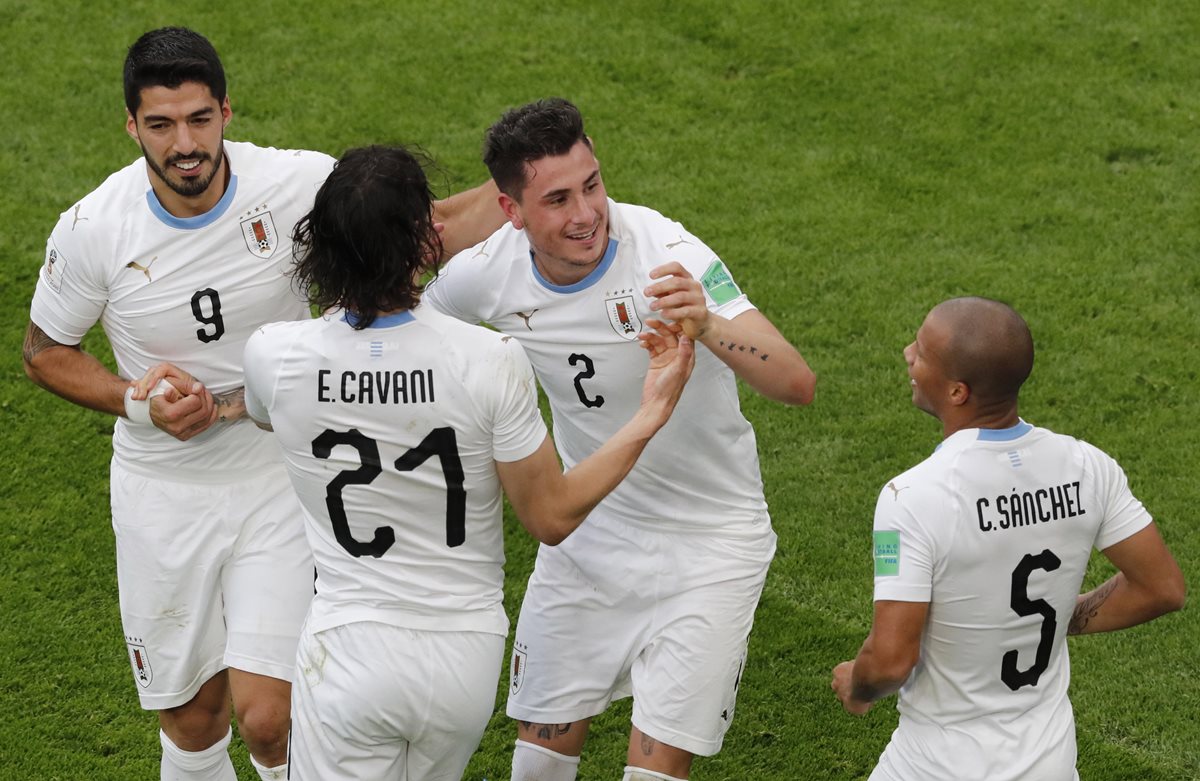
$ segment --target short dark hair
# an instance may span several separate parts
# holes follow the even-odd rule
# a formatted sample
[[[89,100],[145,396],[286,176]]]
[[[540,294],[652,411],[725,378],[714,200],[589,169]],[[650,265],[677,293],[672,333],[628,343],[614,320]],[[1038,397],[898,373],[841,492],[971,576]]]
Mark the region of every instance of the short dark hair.
[[[424,287],[417,278],[422,271],[436,270],[442,255],[441,239],[434,227],[432,212],[433,197],[420,159],[402,147],[371,146],[347,150],[317,193],[312,210],[297,223],[293,232],[294,281],[318,309],[342,308],[356,315],[353,326],[360,329],[370,326],[379,312],[415,308]]]
[[[945,319],[952,332],[944,362],[951,379],[965,382],[982,405],[1014,403],[1022,386],[1032,372],[1035,351],[1031,332],[1026,322],[1014,308],[1004,302],[981,297],[961,297],[942,302],[933,310]]]
[[[124,88],[126,108],[135,117],[141,102],[141,90],[148,87],[163,86],[174,89],[186,82],[196,82],[206,85],[219,103],[224,101],[227,89],[224,68],[212,44],[203,36],[189,29],[178,27],[166,27],[144,33],[129,49],[124,65]]]
[[[567,154],[580,141],[592,146],[584,131],[583,119],[577,107],[565,99],[553,97],[536,101],[508,111],[485,132],[483,160],[498,188],[519,202],[526,182],[525,164],[547,157]]]

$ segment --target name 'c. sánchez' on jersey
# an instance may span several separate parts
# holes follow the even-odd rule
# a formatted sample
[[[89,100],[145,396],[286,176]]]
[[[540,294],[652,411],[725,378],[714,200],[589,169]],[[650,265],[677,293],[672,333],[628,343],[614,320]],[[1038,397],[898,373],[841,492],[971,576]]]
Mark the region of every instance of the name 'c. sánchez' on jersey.
[[[975,501],[980,531],[987,532],[1032,526],[1066,518],[1071,518],[1085,514],[1080,497],[1080,481],[1029,490],[1016,491],[991,498],[982,497]]]
[[[435,387],[432,369],[359,371],[347,370],[336,373],[329,369],[319,369],[316,376],[317,401],[324,403],[389,404],[397,405],[431,403],[435,401]]]

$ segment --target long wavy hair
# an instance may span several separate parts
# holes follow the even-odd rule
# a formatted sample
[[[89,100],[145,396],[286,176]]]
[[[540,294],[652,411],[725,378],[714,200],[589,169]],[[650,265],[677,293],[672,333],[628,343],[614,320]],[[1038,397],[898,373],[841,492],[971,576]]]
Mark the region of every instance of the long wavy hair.
[[[438,267],[443,251],[440,237],[434,229],[432,213],[433,197],[420,159],[402,147],[372,146],[347,150],[317,193],[312,210],[297,223],[293,232],[294,281],[310,302],[323,311],[339,308],[352,312],[354,328],[367,328],[379,313],[415,308],[423,290],[420,275]]]

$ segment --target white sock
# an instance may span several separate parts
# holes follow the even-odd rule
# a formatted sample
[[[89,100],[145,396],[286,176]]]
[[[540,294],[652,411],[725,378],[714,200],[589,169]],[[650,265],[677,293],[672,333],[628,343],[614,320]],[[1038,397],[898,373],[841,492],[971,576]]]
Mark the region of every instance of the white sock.
[[[580,758],[564,755],[542,746],[517,739],[512,764],[512,781],[575,781]]]
[[[213,746],[198,752],[185,751],[174,744],[164,731],[160,730],[160,741],[162,748],[160,771],[161,781],[238,781],[227,750],[230,743],[232,734],[231,730]]]
[[[624,769],[624,775],[622,781],[686,781],[659,772],[632,766],[626,766]]]
[[[269,768],[259,763],[251,754],[250,759],[252,765],[257,772],[262,781],[285,781],[288,777],[288,764],[286,761],[282,764],[278,766]]]

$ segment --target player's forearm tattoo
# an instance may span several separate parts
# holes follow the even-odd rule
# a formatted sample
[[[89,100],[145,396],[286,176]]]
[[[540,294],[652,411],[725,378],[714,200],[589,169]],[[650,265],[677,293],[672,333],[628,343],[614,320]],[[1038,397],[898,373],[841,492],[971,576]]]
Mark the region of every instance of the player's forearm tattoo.
[[[26,363],[30,363],[41,352],[52,347],[75,347],[60,343],[51,338],[34,323],[30,322],[25,337],[23,345],[23,358]]]
[[[748,352],[753,356],[755,355],[763,361],[767,361],[769,356],[764,352],[760,353],[756,346],[748,345],[743,345],[731,342],[726,342],[723,340],[719,340],[719,345],[730,351]]]
[[[655,739],[643,733],[640,739],[640,747],[643,755],[650,756],[653,752],[657,742]]]
[[[1113,578],[1103,584],[1086,596],[1078,601],[1068,626],[1068,635],[1074,635],[1081,634],[1092,618],[1096,616],[1103,604],[1116,588],[1118,582]]]
[[[218,410],[218,420],[225,421],[236,418],[244,414],[244,388],[237,388],[221,394],[216,394],[213,398]]]

